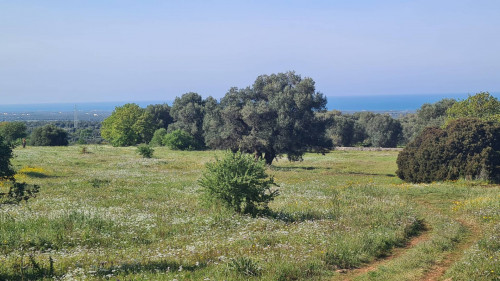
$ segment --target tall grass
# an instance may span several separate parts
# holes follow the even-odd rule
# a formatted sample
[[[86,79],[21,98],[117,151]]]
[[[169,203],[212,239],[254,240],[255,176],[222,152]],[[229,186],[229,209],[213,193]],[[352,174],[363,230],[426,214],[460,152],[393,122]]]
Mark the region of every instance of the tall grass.
[[[436,236],[433,243],[443,243],[436,255],[422,254],[431,264],[453,248],[463,235],[460,224],[450,218],[467,214],[451,210],[454,205],[452,200],[467,200],[480,193],[481,187],[458,188],[458,193],[451,196],[435,196],[429,190],[444,190],[453,194],[453,187],[427,186],[407,186],[394,176],[396,152],[335,152],[325,155],[306,154],[303,162],[292,163],[280,160],[268,169],[280,187],[280,195],[269,205],[272,212],[267,216],[253,217],[236,214],[218,206],[209,207],[203,204],[197,183],[205,164],[221,152],[194,152],[172,151],[162,147],[156,148],[154,158],[144,158],[136,153],[136,148],[117,148],[106,146],[88,146],[85,154],[81,154],[78,147],[32,147],[16,150],[14,164],[18,170],[24,170],[23,180],[41,186],[40,195],[24,204],[0,207],[0,279],[19,280],[32,278],[101,280],[113,277],[122,280],[166,280],[175,279],[246,280],[250,278],[262,280],[320,280],[343,277],[337,270],[356,268],[391,254],[394,248],[404,246],[409,239],[421,232],[424,224],[431,224],[437,232],[446,229],[450,235]],[[414,198],[424,198],[442,210],[450,210],[436,218]],[[499,188],[491,187],[489,197]]]

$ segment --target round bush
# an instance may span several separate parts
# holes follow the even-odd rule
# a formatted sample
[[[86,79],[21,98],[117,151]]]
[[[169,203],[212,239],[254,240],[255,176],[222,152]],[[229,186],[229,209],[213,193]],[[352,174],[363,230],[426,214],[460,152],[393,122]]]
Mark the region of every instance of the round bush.
[[[278,186],[274,183],[274,179],[266,174],[266,167],[264,162],[256,160],[252,155],[244,154],[240,152],[232,153],[228,151],[222,159],[218,159],[214,162],[206,164],[206,169],[199,180],[199,184],[203,187],[206,194],[206,198],[210,201],[216,201],[221,202],[227,207],[236,211],[236,212],[254,215],[268,211],[268,203],[274,199],[278,194],[278,190],[272,190],[271,186]]]
[[[416,183],[449,180],[456,180],[460,178],[485,180],[495,182],[500,182],[500,124],[471,118],[464,118],[451,121],[445,129],[437,128],[427,128],[398,155],[397,163],[398,167],[397,174],[403,180]]]
[[[31,144],[35,146],[64,146],[68,145],[68,133],[63,129],[59,128],[51,124],[49,124],[42,127],[39,127],[34,130],[31,135]]]
[[[198,148],[199,146],[194,137],[190,134],[189,133],[179,129],[167,134],[163,137],[163,144],[170,148],[170,149],[177,150],[194,150]]]
[[[153,148],[145,144],[142,144],[137,147],[137,152],[142,156],[145,158],[151,158],[153,156],[154,150]]]
[[[150,145],[157,146],[162,146],[163,144],[163,139],[166,134],[167,134],[167,130],[164,128],[160,128],[155,131],[152,138],[150,142]]]

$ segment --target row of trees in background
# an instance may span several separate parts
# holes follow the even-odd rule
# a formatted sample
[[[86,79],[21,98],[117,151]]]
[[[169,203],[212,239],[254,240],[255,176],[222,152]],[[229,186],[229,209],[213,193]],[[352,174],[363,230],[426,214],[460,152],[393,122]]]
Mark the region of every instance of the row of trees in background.
[[[4,141],[12,145],[21,145],[22,139],[27,138],[27,144],[39,146],[55,146],[66,145],[69,143],[78,143],[82,144],[99,143],[103,141],[100,131],[101,123],[96,121],[80,121],[76,129],[73,121],[14,121],[12,122],[0,122],[0,134],[4,139]]]
[[[370,112],[360,112],[352,114],[343,114],[339,111],[329,111],[321,114],[321,117],[325,119],[328,125],[326,129],[326,134],[333,142],[334,146],[362,146],[385,147],[395,147],[402,142],[402,133],[403,129],[400,121],[387,114],[378,114]]]
[[[326,111],[326,99],[322,94],[315,91],[314,82],[310,77],[304,79],[292,72],[258,76],[253,85],[243,89],[231,88],[220,101],[210,97],[204,99],[197,93],[188,93],[176,98],[171,108],[168,104],[152,105],[142,108],[135,104],[129,104],[116,108],[112,115],[102,122],[102,137],[115,146],[134,145],[140,143],[150,143],[154,145],[166,145],[174,149],[185,149],[194,150],[203,148],[238,150],[255,154],[256,157],[263,157],[269,163],[277,156],[285,154],[292,160],[299,160],[305,151],[321,151],[336,146],[360,146],[389,147],[404,146],[416,138],[426,127],[433,126],[441,127],[451,120],[463,116],[480,116],[498,109],[498,101],[488,93],[482,92],[460,102],[450,99],[444,99],[433,104],[424,104],[417,112],[394,118],[387,114],[360,112],[352,114],[344,114],[339,111]],[[498,113],[486,115],[493,119],[498,120]]]
[[[153,105],[143,109],[135,104],[129,104],[116,108],[112,115],[102,122],[102,136],[115,146],[130,145],[151,141],[154,136],[167,132],[160,142],[165,144],[186,136],[179,132],[189,133],[190,149],[201,149],[207,147],[214,149],[227,149],[252,153],[258,158],[264,158],[269,165],[277,156],[285,154],[292,160],[297,160],[307,151],[321,151],[331,148],[331,142],[325,136],[327,121],[319,117],[317,113],[326,111],[326,99],[322,94],[315,91],[314,81],[310,78],[303,78],[293,72],[263,75],[257,78],[252,86],[243,89],[231,88],[219,102],[211,96],[204,100],[198,93],[188,93],[176,98],[171,108],[166,105]],[[154,142],[158,143],[157,136]],[[173,138],[171,134],[178,135]]]

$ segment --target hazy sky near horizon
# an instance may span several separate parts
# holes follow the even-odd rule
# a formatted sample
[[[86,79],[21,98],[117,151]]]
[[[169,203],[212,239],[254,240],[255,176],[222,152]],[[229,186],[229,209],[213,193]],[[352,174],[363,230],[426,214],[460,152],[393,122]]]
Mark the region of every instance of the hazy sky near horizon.
[[[500,0],[445,0],[435,1],[427,0],[293,1],[278,0],[226,1],[219,0],[191,1],[116,0],[58,1],[0,1],[0,104],[30,103],[169,100],[191,91],[207,96],[222,97],[230,87],[249,87],[258,75],[294,70],[304,77],[312,77],[316,82],[316,89],[328,96],[349,95],[396,95],[492,92],[500,92]]]

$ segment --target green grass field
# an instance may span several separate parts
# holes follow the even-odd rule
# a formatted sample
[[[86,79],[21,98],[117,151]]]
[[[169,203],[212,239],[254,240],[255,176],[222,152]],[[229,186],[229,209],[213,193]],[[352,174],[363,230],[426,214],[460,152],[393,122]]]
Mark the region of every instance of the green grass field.
[[[197,181],[206,163],[223,152],[181,152],[157,147],[152,159],[141,158],[134,147],[119,148],[89,145],[84,155],[80,146],[16,148],[13,163],[18,172],[17,180],[41,185],[39,196],[19,205],[0,205],[0,280],[292,280],[451,280],[500,280],[500,186],[464,181],[414,185],[405,183],[395,176],[397,151],[335,151],[326,155],[306,154],[303,162],[291,162],[281,159],[267,169],[279,185],[280,195],[270,205],[273,215],[266,217],[253,217],[235,214],[220,207],[204,205]]]

